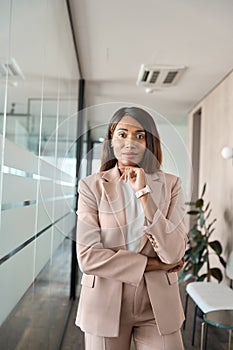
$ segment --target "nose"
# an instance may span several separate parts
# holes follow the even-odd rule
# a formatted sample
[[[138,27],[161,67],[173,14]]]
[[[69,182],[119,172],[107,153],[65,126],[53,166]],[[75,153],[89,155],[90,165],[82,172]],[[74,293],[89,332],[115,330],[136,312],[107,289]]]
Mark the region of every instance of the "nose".
[[[129,149],[134,148],[135,148],[135,141],[131,140],[133,139],[129,137],[126,139],[125,140],[125,147]]]

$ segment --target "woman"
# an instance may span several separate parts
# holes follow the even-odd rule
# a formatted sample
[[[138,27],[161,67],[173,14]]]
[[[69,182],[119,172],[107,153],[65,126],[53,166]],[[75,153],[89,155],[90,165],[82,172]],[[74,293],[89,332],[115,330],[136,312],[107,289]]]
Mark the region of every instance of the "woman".
[[[184,212],[184,204],[180,181],[176,176],[161,171],[162,153],[158,132],[152,117],[145,110],[136,107],[120,108],[112,117],[104,140],[100,172],[84,179],[79,182],[78,220],[77,235],[77,252],[80,269],[83,271],[81,292],[76,322],[85,333],[86,350],[129,350],[132,337],[137,350],[183,350],[180,328],[184,319],[177,280],[177,272],[183,265],[183,256],[185,251],[186,237],[183,220]]]

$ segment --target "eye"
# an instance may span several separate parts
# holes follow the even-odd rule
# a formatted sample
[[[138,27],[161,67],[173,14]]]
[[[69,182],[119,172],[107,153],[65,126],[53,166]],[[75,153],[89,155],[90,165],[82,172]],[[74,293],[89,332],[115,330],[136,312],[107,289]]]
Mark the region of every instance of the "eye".
[[[119,132],[121,133],[118,133],[118,137],[123,138],[127,137],[126,133],[122,132]]]
[[[136,138],[141,140],[144,139],[145,139],[145,135],[143,134],[137,134]]]

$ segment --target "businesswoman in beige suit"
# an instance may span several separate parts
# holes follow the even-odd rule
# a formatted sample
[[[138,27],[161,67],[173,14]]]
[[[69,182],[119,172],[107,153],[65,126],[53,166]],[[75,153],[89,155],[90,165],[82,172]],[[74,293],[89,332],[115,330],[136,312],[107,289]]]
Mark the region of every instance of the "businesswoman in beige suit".
[[[153,119],[149,113],[138,107],[120,108],[113,116],[109,124],[103,146],[100,172],[79,181],[78,223],[77,230],[77,251],[79,266],[83,273],[81,282],[82,286],[76,322],[85,333],[85,342],[86,350],[129,350],[132,338],[137,350],[183,350],[180,328],[184,319],[177,280],[177,271],[182,267],[186,241],[183,218],[184,214],[184,202],[179,177],[165,173],[160,169],[162,157],[159,135]]]

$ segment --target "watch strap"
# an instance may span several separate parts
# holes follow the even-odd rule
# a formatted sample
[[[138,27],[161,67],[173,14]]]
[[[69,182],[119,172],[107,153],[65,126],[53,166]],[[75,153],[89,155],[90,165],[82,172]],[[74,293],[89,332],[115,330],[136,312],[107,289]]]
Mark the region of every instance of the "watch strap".
[[[151,191],[150,187],[147,185],[145,187],[135,192],[136,197],[139,198],[145,194],[150,193]]]

